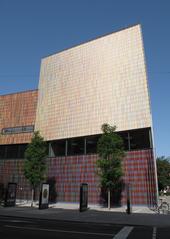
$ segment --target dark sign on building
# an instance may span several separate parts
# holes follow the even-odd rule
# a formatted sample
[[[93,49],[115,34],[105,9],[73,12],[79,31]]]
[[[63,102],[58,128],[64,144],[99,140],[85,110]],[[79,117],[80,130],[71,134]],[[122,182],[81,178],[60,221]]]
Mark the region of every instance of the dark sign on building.
[[[39,205],[39,209],[46,209],[48,208],[49,200],[49,184],[45,183],[43,183],[42,186],[40,194]]]
[[[15,206],[16,200],[16,194],[17,184],[15,183],[8,183],[8,185],[6,193],[4,206],[6,207]]]
[[[88,208],[88,184],[84,183],[82,183],[80,187],[80,209],[79,207],[80,212],[86,211]]]

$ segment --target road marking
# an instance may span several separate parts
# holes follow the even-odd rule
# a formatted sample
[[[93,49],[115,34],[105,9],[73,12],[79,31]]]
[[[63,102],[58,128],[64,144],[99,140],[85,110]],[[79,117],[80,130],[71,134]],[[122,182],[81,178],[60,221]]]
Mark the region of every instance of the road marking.
[[[9,222],[18,223],[22,223],[35,224],[34,222],[22,220],[14,220],[4,219],[0,219],[2,223],[3,222]]]
[[[157,228],[155,227],[153,227],[153,230],[152,239],[156,239]]]
[[[82,234],[91,235],[106,236],[113,236],[113,232],[112,234],[102,233],[85,232],[81,231],[68,231],[64,230],[52,229],[39,228],[35,227],[23,227],[8,225],[4,225],[4,227],[11,228],[21,229],[34,230],[40,231],[55,232],[69,233],[78,234]]]
[[[124,227],[112,238],[115,239],[126,239],[133,229],[135,227],[130,227],[126,226],[128,227]]]

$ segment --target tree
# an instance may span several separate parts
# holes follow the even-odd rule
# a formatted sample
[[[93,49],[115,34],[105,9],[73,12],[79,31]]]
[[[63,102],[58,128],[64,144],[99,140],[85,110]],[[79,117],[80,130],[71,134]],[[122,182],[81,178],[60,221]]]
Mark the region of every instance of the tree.
[[[168,186],[170,186],[170,158],[167,158],[163,156],[162,157],[158,157],[157,160],[157,169],[158,181],[158,185],[159,191],[163,190],[164,189]]]
[[[45,143],[43,137],[41,137],[39,131],[35,132],[32,138],[31,142],[28,146],[25,152],[24,170],[24,174],[25,176],[28,180],[31,186],[32,194],[31,202],[31,206],[33,206],[34,196],[35,191],[36,187],[40,185],[40,184],[44,179],[46,168],[46,160],[45,162],[47,155],[47,148],[46,141]]]
[[[111,126],[108,124],[103,124],[101,128],[103,132],[102,136],[99,139],[97,146],[97,152],[99,156],[99,158],[97,161],[97,165],[99,169],[99,174],[101,181],[101,186],[107,190],[108,194],[108,208],[110,209],[111,190],[114,190],[119,189],[122,181],[123,172],[122,165],[122,160],[125,154],[124,152],[123,145],[123,141],[121,137],[115,132],[116,128],[116,126]]]

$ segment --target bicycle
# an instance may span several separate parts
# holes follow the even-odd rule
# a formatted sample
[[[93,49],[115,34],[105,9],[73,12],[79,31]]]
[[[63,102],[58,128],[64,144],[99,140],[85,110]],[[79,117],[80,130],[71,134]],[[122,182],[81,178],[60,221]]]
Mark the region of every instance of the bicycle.
[[[153,210],[157,212],[159,214],[168,214],[170,209],[169,204],[165,201],[162,200],[164,199],[159,199],[160,203],[158,205],[155,201],[154,205],[154,209]]]

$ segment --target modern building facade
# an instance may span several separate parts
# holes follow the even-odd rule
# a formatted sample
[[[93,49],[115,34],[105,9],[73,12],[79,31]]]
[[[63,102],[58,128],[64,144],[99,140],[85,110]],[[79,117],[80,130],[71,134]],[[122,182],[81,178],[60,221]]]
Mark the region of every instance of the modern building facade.
[[[101,124],[106,123],[117,126],[117,133],[123,137],[126,156],[123,162],[125,184],[131,187],[132,204],[151,205],[157,198],[157,184],[156,167],[154,153],[151,112],[144,51],[140,24],[135,26],[124,29],[74,47],[44,58],[41,60],[40,78],[38,90],[8,95],[0,96],[0,111],[1,115],[0,122],[1,133],[0,142],[0,182],[5,183],[10,180],[18,182],[18,193],[22,197],[26,197],[28,185],[22,173],[23,161],[18,159],[23,157],[24,147],[29,143],[34,130],[39,130],[44,139],[49,143],[48,176],[56,179],[57,201],[79,202],[79,189],[80,183],[89,183],[89,202],[97,204],[101,202],[101,192],[99,180],[96,171],[96,161],[98,157],[96,151],[97,141],[101,134]],[[122,191],[122,203],[126,203],[126,191]]]

